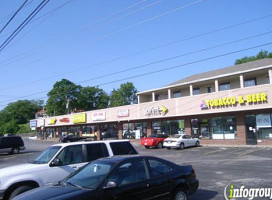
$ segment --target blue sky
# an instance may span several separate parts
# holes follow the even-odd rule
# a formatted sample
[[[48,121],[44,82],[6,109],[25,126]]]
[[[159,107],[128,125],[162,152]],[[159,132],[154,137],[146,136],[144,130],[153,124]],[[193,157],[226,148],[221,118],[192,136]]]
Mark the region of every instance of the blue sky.
[[[17,36],[5,49],[0,52],[0,111],[9,103],[22,99],[41,99],[46,100],[47,93],[52,89],[54,83],[64,78],[83,86],[98,86],[109,93],[127,81],[133,82],[138,91],[143,91],[161,87],[191,75],[233,65],[236,59],[245,56],[255,55],[261,50],[272,51],[272,44],[189,65],[189,63],[216,56],[265,44],[272,42],[272,0],[257,1],[239,0],[182,0],[116,0],[112,1],[94,0],[51,0],[44,8]],[[1,45],[12,32],[42,0],[29,0],[27,5],[23,8],[10,24],[0,35],[0,43]],[[0,29],[20,6],[25,0],[11,0],[0,2]],[[143,66],[137,69],[108,76],[110,74],[138,66]],[[148,73],[179,65],[184,65],[173,69],[151,74]],[[54,12],[49,12],[60,6],[63,6]],[[230,44],[215,48],[215,46],[230,43]],[[145,65],[157,61],[162,61],[151,65]],[[176,56],[180,56],[170,60],[166,59]]]

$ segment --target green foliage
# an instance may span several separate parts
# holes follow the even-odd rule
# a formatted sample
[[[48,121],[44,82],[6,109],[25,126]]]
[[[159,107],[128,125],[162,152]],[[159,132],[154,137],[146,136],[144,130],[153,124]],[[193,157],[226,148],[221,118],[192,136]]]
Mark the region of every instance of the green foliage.
[[[137,97],[136,95],[137,91],[133,84],[134,83],[128,82],[124,84],[121,84],[119,89],[115,89],[111,92],[110,101],[110,107],[120,106],[124,105],[128,105],[137,103]]]
[[[27,124],[20,124],[19,127],[19,131],[18,129],[17,133],[31,133],[32,132],[30,128],[29,123],[25,123]]]
[[[68,103],[69,105],[69,109],[72,110],[76,109],[78,104],[77,99],[80,93],[81,86],[77,85],[70,81],[66,79],[62,79],[62,80],[57,82],[53,85],[53,89],[48,93],[48,100],[46,104],[46,111],[48,115],[60,115],[65,114],[68,112],[67,107],[66,109]]]
[[[21,124],[28,123],[30,119],[36,118],[35,117],[35,113],[43,108],[42,107],[43,102],[41,101],[20,100],[19,101],[11,103],[0,112],[0,134],[11,133],[16,133],[19,129],[19,128],[18,124]]]
[[[108,96],[103,90],[96,87],[82,87],[80,91],[80,95],[78,97],[78,108],[85,111],[99,109],[106,108],[108,105],[109,98]]]
[[[272,52],[269,53],[268,51],[262,50],[255,56],[246,57],[248,56],[246,56],[240,59],[238,59],[235,61],[235,65],[236,65],[249,62],[261,59],[268,58],[272,58]]]

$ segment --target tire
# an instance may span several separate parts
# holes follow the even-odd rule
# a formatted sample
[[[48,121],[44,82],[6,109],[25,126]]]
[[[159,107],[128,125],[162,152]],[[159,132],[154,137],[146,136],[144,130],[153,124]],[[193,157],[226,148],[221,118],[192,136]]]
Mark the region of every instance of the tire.
[[[181,188],[178,189],[174,192],[172,200],[187,200],[187,196],[185,190]]]
[[[19,148],[12,148],[10,152],[10,154],[18,154],[19,152]]]
[[[160,141],[157,145],[157,148],[160,149],[163,147],[163,143],[161,142]]]
[[[200,143],[201,142],[197,141],[195,146],[198,147],[200,146]]]
[[[149,146],[145,146],[146,149],[149,149]]]
[[[180,150],[183,150],[185,146],[184,147],[184,143],[181,143],[179,147]]]
[[[33,187],[25,185],[24,186],[20,186],[13,191],[11,193],[8,199],[9,200],[13,199],[14,197],[20,194],[29,190],[33,189]]]

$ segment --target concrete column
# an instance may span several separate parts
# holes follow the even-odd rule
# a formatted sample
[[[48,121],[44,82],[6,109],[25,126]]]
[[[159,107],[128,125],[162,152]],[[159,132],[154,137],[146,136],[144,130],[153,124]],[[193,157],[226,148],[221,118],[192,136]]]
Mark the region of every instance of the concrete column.
[[[97,126],[97,140],[101,140],[101,136],[100,138],[101,134],[100,136],[101,133],[99,124],[95,126]]]
[[[268,73],[269,71],[269,80],[270,82],[268,83],[272,84],[272,69],[269,69]]]
[[[152,100],[154,103],[155,99],[155,92],[152,92]]]
[[[140,101],[140,95],[137,96],[138,100],[138,104],[142,103]]]
[[[185,117],[185,123],[184,121],[185,130],[185,134],[190,135],[192,135],[191,126],[191,124],[190,119],[191,121],[190,117]]]
[[[240,87],[243,88],[244,88],[244,79],[243,75],[240,75]]]
[[[171,89],[168,89],[168,99],[171,99],[172,98],[171,93]]]
[[[121,122],[117,123],[118,131],[118,139],[122,139],[123,135],[123,124],[124,123]]]
[[[193,96],[193,85],[191,83],[190,88],[190,96]]]
[[[219,87],[218,80],[215,80],[215,92],[218,92],[219,91]]]

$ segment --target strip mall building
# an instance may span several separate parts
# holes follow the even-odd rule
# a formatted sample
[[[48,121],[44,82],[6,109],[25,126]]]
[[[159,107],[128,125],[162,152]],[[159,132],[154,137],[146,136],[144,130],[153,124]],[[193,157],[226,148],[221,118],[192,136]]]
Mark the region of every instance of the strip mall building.
[[[37,128],[40,134],[44,133],[49,137],[59,137],[64,134],[70,134],[93,137],[98,140],[109,138],[127,138],[136,139],[156,133],[171,135],[184,132],[193,136],[201,138],[201,144],[260,145],[272,145],[272,59],[265,59],[229,67],[194,75],[183,79],[161,88],[146,91],[138,93],[138,104],[104,109],[52,117],[40,118],[30,121],[32,127]]]

